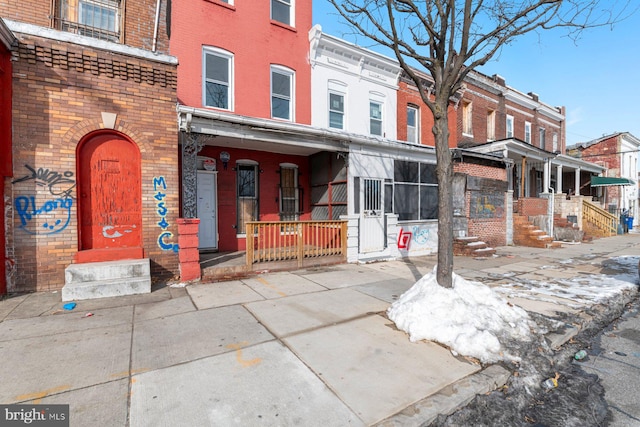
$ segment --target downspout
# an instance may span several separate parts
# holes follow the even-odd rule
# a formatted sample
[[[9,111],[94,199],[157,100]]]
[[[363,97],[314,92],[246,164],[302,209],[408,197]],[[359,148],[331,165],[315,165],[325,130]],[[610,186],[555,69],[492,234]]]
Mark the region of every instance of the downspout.
[[[153,39],[152,52],[156,52],[157,39],[158,35],[159,20],[160,14],[161,0],[157,0],[156,11],[155,19],[154,24],[154,32]]]
[[[548,189],[550,193],[550,196],[548,200],[550,204],[550,214],[548,228],[549,226],[549,234],[552,239],[554,238],[553,224],[554,222],[554,197],[555,193],[553,188],[549,186]]]

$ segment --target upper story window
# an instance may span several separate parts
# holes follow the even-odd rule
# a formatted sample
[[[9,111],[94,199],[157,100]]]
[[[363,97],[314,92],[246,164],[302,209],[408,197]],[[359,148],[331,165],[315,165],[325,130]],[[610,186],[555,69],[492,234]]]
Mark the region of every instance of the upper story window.
[[[57,0],[54,20],[57,29],[98,39],[114,42],[120,42],[120,33],[122,13],[121,8],[121,0]]]
[[[383,135],[382,128],[382,104],[378,102],[374,101],[370,101],[370,134],[382,136]]]
[[[271,19],[293,27],[294,25],[293,12],[294,0],[271,0]]]
[[[507,115],[506,118],[506,138],[513,138],[514,136],[514,120],[513,116]]]
[[[527,143],[531,144],[531,123],[529,122],[525,122],[525,126],[524,130],[525,132],[524,137],[524,141]]]
[[[558,133],[554,133],[553,136],[553,145],[552,150],[555,154],[556,151],[557,153],[559,149],[558,144]]]
[[[473,120],[472,107],[472,103],[463,101],[462,111],[463,121],[462,126],[463,124],[463,134],[473,136]]]
[[[344,129],[344,94],[331,91],[329,93],[329,127],[337,129]]]
[[[539,138],[540,148],[544,149],[545,148],[546,138],[546,129],[542,127],[540,128],[539,129]]]
[[[219,49],[211,48],[205,48],[203,51],[203,73],[204,77],[203,86],[203,102],[206,107],[212,107],[229,110],[233,110],[233,54]]]
[[[271,68],[271,114],[272,118],[276,118],[293,121],[293,104],[294,72],[283,67],[273,66]]]
[[[409,105],[407,108],[407,141],[418,144],[419,142],[419,110],[417,107]]]
[[[493,141],[496,139],[495,134],[495,122],[496,112],[492,110],[489,110],[487,116],[487,141]]]

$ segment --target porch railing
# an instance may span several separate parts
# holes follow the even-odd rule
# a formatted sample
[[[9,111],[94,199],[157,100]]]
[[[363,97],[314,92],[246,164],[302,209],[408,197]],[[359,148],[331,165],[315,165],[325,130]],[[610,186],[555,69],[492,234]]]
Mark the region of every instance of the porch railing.
[[[307,265],[312,264],[314,260],[331,257],[345,259],[347,254],[347,221],[341,221],[256,221],[246,223],[246,259],[249,266],[262,262],[297,261],[297,266],[301,267]]]
[[[616,235],[618,230],[618,217],[583,199],[583,221],[587,221],[603,233],[604,236],[609,236]]]

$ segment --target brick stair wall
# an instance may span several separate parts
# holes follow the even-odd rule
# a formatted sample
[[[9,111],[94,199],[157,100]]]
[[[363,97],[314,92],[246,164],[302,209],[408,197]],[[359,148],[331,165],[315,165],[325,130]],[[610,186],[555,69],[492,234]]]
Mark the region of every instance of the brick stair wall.
[[[529,221],[528,217],[521,215],[514,215],[514,238],[513,240],[515,245],[531,247],[546,248],[558,248],[562,245],[558,242],[554,242],[553,237],[545,234],[545,232],[539,229]]]
[[[496,249],[489,247],[484,241],[480,241],[478,237],[460,237],[454,239],[453,250],[454,255],[459,256],[482,257],[488,257],[492,256],[496,253]]]

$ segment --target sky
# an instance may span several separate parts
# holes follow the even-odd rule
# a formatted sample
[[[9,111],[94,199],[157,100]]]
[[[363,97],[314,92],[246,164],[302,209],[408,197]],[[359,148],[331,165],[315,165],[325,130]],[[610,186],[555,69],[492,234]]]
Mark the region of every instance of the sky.
[[[576,43],[556,30],[529,34],[523,36],[504,48],[499,56],[478,70],[487,75],[499,74],[505,78],[507,85],[523,93],[536,92],[541,101],[552,106],[565,106],[567,129],[566,136],[567,146],[588,141],[617,132],[629,132],[640,139],[640,109],[635,106],[640,97],[640,81],[637,77],[640,70],[640,11],[629,18],[610,27],[594,28],[586,31]],[[321,24],[323,32],[380,52],[384,53],[363,36],[355,37],[352,31],[327,0],[313,0],[313,24]]]

